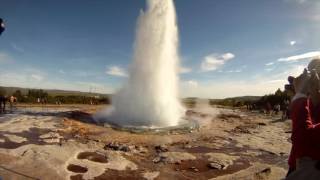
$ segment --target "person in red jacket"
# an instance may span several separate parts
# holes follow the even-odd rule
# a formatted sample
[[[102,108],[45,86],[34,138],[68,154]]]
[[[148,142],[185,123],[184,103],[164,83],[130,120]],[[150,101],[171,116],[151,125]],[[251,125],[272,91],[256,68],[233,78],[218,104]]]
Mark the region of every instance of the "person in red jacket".
[[[320,125],[319,121],[314,118],[316,114],[320,113],[320,112],[315,112],[315,107],[319,107],[320,93],[319,94],[320,86],[320,80],[318,75],[316,71],[312,71],[311,75],[305,68],[303,73],[298,77],[294,79],[294,86],[296,93],[292,100],[291,105],[292,133],[291,139],[292,141],[292,147],[288,162],[289,166],[289,170],[288,174],[287,179],[299,179],[303,178],[312,179],[320,179],[320,172],[317,168],[320,157]]]

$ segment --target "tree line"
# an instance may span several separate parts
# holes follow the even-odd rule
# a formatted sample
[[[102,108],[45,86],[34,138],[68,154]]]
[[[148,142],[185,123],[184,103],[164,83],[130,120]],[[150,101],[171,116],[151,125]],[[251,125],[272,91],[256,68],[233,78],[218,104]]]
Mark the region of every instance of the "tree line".
[[[209,103],[211,105],[217,105],[235,107],[246,107],[252,109],[262,109],[266,107],[268,105],[272,107],[276,105],[284,106],[288,100],[289,102],[292,97],[292,94],[286,90],[282,91],[278,88],[275,93],[268,94],[261,97],[249,98],[244,98],[239,97],[235,98],[228,98],[221,100],[210,100]]]
[[[39,89],[31,89],[26,92],[28,93],[22,93],[19,89],[14,92],[10,94],[6,93],[5,89],[4,89],[0,87],[0,96],[6,96],[8,97],[12,96],[16,97],[18,102],[21,103],[33,103],[64,104],[110,104],[110,99],[108,96],[80,95],[51,95],[47,92],[45,90]]]

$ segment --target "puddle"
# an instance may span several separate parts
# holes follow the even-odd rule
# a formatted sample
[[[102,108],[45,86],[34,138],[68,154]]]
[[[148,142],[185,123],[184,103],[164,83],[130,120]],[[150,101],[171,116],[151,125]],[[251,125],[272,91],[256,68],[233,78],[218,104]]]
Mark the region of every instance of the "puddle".
[[[94,162],[103,163],[108,163],[108,160],[106,156],[99,154],[95,152],[82,152],[78,154],[77,158],[80,159],[86,159]]]
[[[89,170],[85,167],[79,166],[80,165],[69,164],[67,168],[68,170],[73,172],[76,173],[84,173],[88,171]]]
[[[70,180],[83,180],[83,175],[79,174],[77,175],[70,176]]]
[[[209,167],[210,161],[209,161],[205,158],[198,158],[197,160],[185,161],[184,161],[179,164],[175,164],[171,165],[172,169],[189,177],[192,179],[200,178],[201,179],[209,179],[228,174],[232,174],[239,171],[247,168],[250,167],[250,163],[248,160],[244,159],[239,159],[235,161],[234,161],[233,165],[228,166],[226,169],[222,170],[214,169]]]

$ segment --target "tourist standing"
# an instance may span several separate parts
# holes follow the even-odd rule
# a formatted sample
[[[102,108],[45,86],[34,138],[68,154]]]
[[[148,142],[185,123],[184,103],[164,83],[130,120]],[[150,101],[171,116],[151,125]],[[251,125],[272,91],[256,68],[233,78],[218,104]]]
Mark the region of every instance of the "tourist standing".
[[[289,158],[289,170],[287,178],[289,180],[302,179],[306,179],[311,180],[320,179],[320,138],[320,123],[315,123],[315,120],[313,116],[314,107],[318,106],[320,103],[320,80],[316,72],[313,72],[311,76],[306,69],[303,74],[298,77],[294,79],[294,86],[296,93],[292,100],[291,107],[292,130],[292,134],[291,138],[292,142],[292,147]],[[307,94],[311,95],[308,98]]]

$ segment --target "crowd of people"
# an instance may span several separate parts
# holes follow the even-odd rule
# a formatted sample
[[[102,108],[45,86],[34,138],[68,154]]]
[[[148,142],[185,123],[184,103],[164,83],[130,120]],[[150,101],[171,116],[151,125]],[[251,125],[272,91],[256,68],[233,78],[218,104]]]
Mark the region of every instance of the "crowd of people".
[[[292,146],[288,162],[289,166],[289,170],[286,179],[290,180],[301,179],[306,179],[311,180],[316,179],[320,179],[320,80],[319,76],[320,72],[320,59],[314,59],[309,64],[302,74],[292,80],[294,95],[291,101],[290,108],[290,117],[292,121],[292,133],[291,138],[292,142]]]

